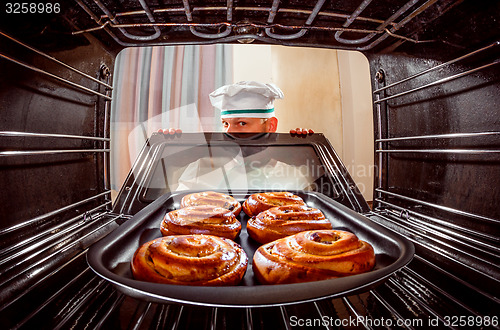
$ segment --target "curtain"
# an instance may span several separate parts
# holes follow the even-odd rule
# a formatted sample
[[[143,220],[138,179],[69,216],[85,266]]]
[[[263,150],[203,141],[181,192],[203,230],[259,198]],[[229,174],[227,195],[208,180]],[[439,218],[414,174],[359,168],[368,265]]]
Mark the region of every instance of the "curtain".
[[[110,133],[111,143],[111,174],[110,178],[112,190],[118,190],[122,185],[133,163],[148,137],[160,128],[181,128],[184,132],[221,131],[220,113],[211,106],[208,95],[218,87],[232,82],[232,45],[186,45],[178,46],[128,48],[119,53],[115,62],[113,100],[111,104],[111,129]]]

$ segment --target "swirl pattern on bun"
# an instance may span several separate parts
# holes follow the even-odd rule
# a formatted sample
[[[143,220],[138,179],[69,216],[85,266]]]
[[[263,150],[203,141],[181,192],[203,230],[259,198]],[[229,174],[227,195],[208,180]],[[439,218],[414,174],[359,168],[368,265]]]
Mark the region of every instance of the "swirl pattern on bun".
[[[325,229],[332,229],[332,225],[329,220],[325,219],[324,215],[320,210],[303,205],[289,205],[274,207],[260,213],[256,216],[251,218],[247,223],[247,231],[250,237],[258,242],[263,244],[298,233],[303,231]]]
[[[243,249],[237,244],[231,240],[224,238],[208,235],[182,235],[178,236],[165,236],[146,243],[136,250],[131,263],[132,272],[135,279],[150,282],[170,284],[201,286],[216,286],[237,285],[242,279],[247,269],[248,259]]]
[[[222,193],[211,191],[207,191],[203,192],[199,192],[186,195],[182,198],[181,203],[181,208],[192,206],[207,205],[224,208],[232,211],[235,216],[238,216],[242,208],[240,203],[233,197],[229,195]]]
[[[248,216],[252,217],[258,215],[259,213],[276,206],[293,205],[306,205],[302,198],[289,192],[267,192],[265,193],[258,193],[250,195],[244,202],[242,206],[243,210]]]
[[[172,235],[203,234],[224,237],[234,240],[239,234],[241,230],[241,224],[236,218],[232,212],[227,209],[219,207],[215,207],[208,205],[199,205],[187,207],[169,212],[165,216],[161,224],[160,230],[164,236]]]
[[[260,284],[273,284],[296,283],[322,280],[363,273],[372,270],[375,264],[375,256],[373,248],[369,243],[359,240],[354,234],[345,231],[331,230],[315,230],[300,233],[268,243],[258,248],[253,257],[253,271]]]

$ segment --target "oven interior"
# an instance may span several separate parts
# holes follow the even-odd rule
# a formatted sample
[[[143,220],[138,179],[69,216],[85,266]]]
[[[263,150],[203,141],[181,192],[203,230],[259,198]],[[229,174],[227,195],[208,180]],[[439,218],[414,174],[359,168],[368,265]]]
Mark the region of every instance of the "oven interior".
[[[0,119],[1,217],[0,323],[7,328],[265,328],[287,329],[322,319],[326,328],[353,328],[346,320],[359,319],[361,327],[372,328],[384,320],[413,329],[422,325],[458,326],[465,320],[477,325],[498,327],[499,285],[500,157],[500,80],[498,18],[500,3],[496,1],[410,0],[320,1],[153,1],[78,0],[61,3],[53,1],[33,9],[6,3],[0,24]],[[296,305],[238,309],[145,302],[122,294],[88,268],[86,254],[88,248],[132,217],[133,212],[114,206],[109,189],[110,105],[113,96],[112,75],[116,54],[125,47],[158,45],[227,43],[244,42],[306,47],[320,47],[361,51],[369,59],[372,84],[376,175],[373,208],[356,210],[374,222],[400,234],[414,244],[416,253],[412,262],[377,287],[358,294]]]

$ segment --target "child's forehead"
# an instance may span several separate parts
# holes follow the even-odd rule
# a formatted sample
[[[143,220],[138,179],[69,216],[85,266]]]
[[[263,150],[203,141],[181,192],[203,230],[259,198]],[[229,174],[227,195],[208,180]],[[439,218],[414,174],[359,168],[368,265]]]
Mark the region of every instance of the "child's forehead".
[[[222,121],[233,122],[243,121],[250,122],[261,122],[262,120],[262,118],[257,118],[243,117],[240,117],[236,118],[225,118],[221,119]]]

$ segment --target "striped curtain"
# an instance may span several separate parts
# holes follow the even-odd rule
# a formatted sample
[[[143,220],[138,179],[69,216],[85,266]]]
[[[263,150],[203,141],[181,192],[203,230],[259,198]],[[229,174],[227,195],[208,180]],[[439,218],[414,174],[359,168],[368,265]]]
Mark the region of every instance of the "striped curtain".
[[[113,100],[111,104],[111,188],[116,191],[123,183],[133,163],[148,137],[160,128],[181,128],[184,132],[221,131],[220,114],[211,106],[208,95],[218,87],[232,82],[232,45],[187,45],[178,46],[127,48],[118,54],[115,63]]]

